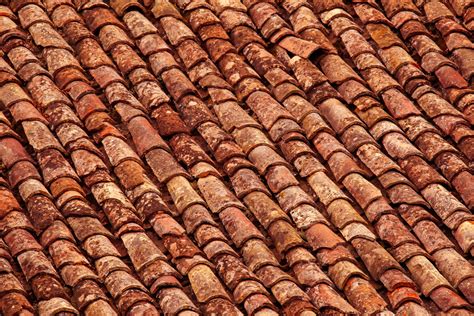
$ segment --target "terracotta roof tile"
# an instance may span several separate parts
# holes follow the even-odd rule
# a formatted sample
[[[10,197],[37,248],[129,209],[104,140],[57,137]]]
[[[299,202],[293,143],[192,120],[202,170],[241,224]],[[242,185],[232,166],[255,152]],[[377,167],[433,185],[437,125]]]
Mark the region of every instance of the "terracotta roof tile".
[[[466,312],[472,308],[474,273],[469,258],[474,249],[472,234],[473,179],[469,162],[473,158],[472,46],[469,34],[473,6],[465,2],[357,1],[347,5],[340,1],[155,1],[67,1],[14,1],[0,7],[0,33],[5,55],[0,62],[0,101],[4,106],[0,121],[0,171],[6,180],[0,179],[0,268],[5,287],[0,298],[0,313],[93,314],[215,314],[284,315],[402,313],[420,314]],[[20,269],[9,265],[10,258],[16,259]]]

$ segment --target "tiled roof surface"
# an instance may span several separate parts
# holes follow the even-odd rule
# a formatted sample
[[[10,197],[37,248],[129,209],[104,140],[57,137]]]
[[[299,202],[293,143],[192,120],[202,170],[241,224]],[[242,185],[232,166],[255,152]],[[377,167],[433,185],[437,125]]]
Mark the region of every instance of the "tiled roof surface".
[[[474,179],[472,171],[474,155],[474,0],[313,0],[240,0],[91,0],[16,0],[0,2],[0,123],[0,315],[200,315],[313,315],[372,314],[427,315],[436,313],[471,315],[474,302]]]

